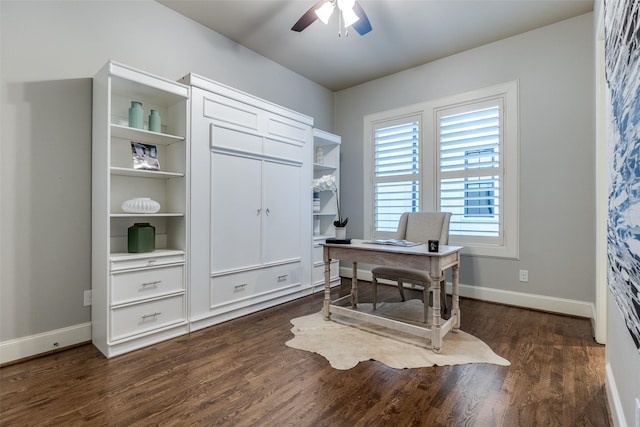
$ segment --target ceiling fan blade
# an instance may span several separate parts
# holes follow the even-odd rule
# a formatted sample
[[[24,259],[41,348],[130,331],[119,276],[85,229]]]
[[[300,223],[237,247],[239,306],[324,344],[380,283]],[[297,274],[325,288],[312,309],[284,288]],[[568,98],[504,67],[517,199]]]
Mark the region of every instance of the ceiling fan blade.
[[[301,32],[315,21],[318,19],[318,18],[315,12],[318,9],[324,4],[326,0],[320,0],[313,6],[304,14],[302,16],[294,25],[291,29],[293,31]]]
[[[372,27],[370,22],[366,14],[360,4],[356,1],[353,8],[354,12],[360,19],[353,24],[352,28],[356,30],[360,35],[364,35],[371,31]]]

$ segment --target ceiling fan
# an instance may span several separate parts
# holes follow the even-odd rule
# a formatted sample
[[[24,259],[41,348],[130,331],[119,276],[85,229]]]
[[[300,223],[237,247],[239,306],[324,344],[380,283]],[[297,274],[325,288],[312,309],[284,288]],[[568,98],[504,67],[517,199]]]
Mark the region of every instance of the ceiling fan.
[[[360,35],[364,35],[372,30],[371,24],[365,12],[358,2],[354,0],[320,0],[305,13],[302,16],[294,25],[290,30],[301,32],[310,25],[317,19],[320,19],[323,23],[327,24],[337,4],[339,11],[339,26],[342,21],[345,29],[350,26],[357,31]],[[340,30],[339,35],[342,35]]]

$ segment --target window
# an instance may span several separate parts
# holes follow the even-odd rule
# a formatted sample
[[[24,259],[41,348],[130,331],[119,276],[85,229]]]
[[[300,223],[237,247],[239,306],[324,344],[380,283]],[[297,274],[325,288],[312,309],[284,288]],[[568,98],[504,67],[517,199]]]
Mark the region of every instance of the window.
[[[452,213],[450,229],[450,235],[484,236],[494,238],[495,243],[500,243],[500,202],[501,160],[500,156],[502,141],[501,122],[502,106],[501,97],[491,100],[438,110],[436,114],[437,142],[439,151],[440,195],[440,209]]]
[[[447,211],[452,213],[449,244],[464,246],[463,254],[511,258],[518,258],[518,114],[517,81],[373,115],[365,117],[365,208],[366,238],[387,237],[396,230],[399,217],[403,212],[420,211]]]
[[[465,185],[464,202],[465,206],[464,213],[465,218],[476,217],[482,218],[495,217],[494,210],[497,214],[497,199],[495,196],[493,177],[489,177],[489,180],[485,181],[480,181],[481,178],[478,178],[478,182],[470,182],[474,178],[467,178]],[[477,191],[469,191],[474,189]]]
[[[498,213],[499,200],[498,187],[492,180],[485,180],[480,177],[469,177],[465,179],[464,212],[465,217],[477,217],[494,218]],[[494,148],[489,149],[465,151],[465,156],[466,168],[470,169],[474,167],[479,167],[487,162],[493,163],[497,161],[493,153],[495,153]]]
[[[414,212],[419,211],[419,191],[420,187],[419,174],[419,149],[420,145],[419,136],[419,122],[415,117],[391,122],[376,123],[374,127],[374,214],[375,221],[374,227],[377,232],[395,232],[400,217],[403,212]]]

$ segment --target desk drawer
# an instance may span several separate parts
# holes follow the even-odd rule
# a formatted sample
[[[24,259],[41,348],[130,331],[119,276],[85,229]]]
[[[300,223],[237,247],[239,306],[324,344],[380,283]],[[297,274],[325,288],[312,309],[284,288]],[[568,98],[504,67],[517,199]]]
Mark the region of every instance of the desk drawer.
[[[184,265],[175,265],[172,266],[135,270],[117,273],[111,275],[111,301],[112,305],[116,305],[129,302],[156,297],[184,290]]]
[[[110,335],[112,341],[126,338],[131,336],[185,321],[186,317],[184,299],[184,295],[176,295],[178,296],[169,297],[143,303],[135,304],[117,308],[111,310],[111,328]]]

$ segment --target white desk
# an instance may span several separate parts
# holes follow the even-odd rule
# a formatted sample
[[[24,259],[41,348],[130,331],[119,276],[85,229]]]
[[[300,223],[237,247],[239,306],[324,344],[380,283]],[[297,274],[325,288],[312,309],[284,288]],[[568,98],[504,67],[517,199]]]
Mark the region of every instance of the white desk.
[[[371,323],[431,339],[433,351],[439,354],[442,344],[442,338],[451,330],[456,331],[460,325],[459,295],[458,291],[459,281],[459,266],[461,246],[440,245],[439,252],[428,252],[426,244],[410,247],[403,247],[365,243],[361,240],[352,239],[351,244],[324,243],[325,283],[325,289],[323,305],[323,313],[326,320],[330,320],[331,314],[338,314],[347,317],[363,320]],[[379,265],[386,265],[423,270],[429,272],[433,294],[432,323],[421,326],[379,316],[374,314],[357,311],[358,291],[357,262]],[[330,289],[330,260],[344,260],[351,261],[353,265],[351,295],[331,302]],[[450,318],[446,321],[441,317],[440,296],[440,284],[442,272],[448,268],[452,269],[453,300]],[[351,308],[336,305],[346,298],[351,298]]]

